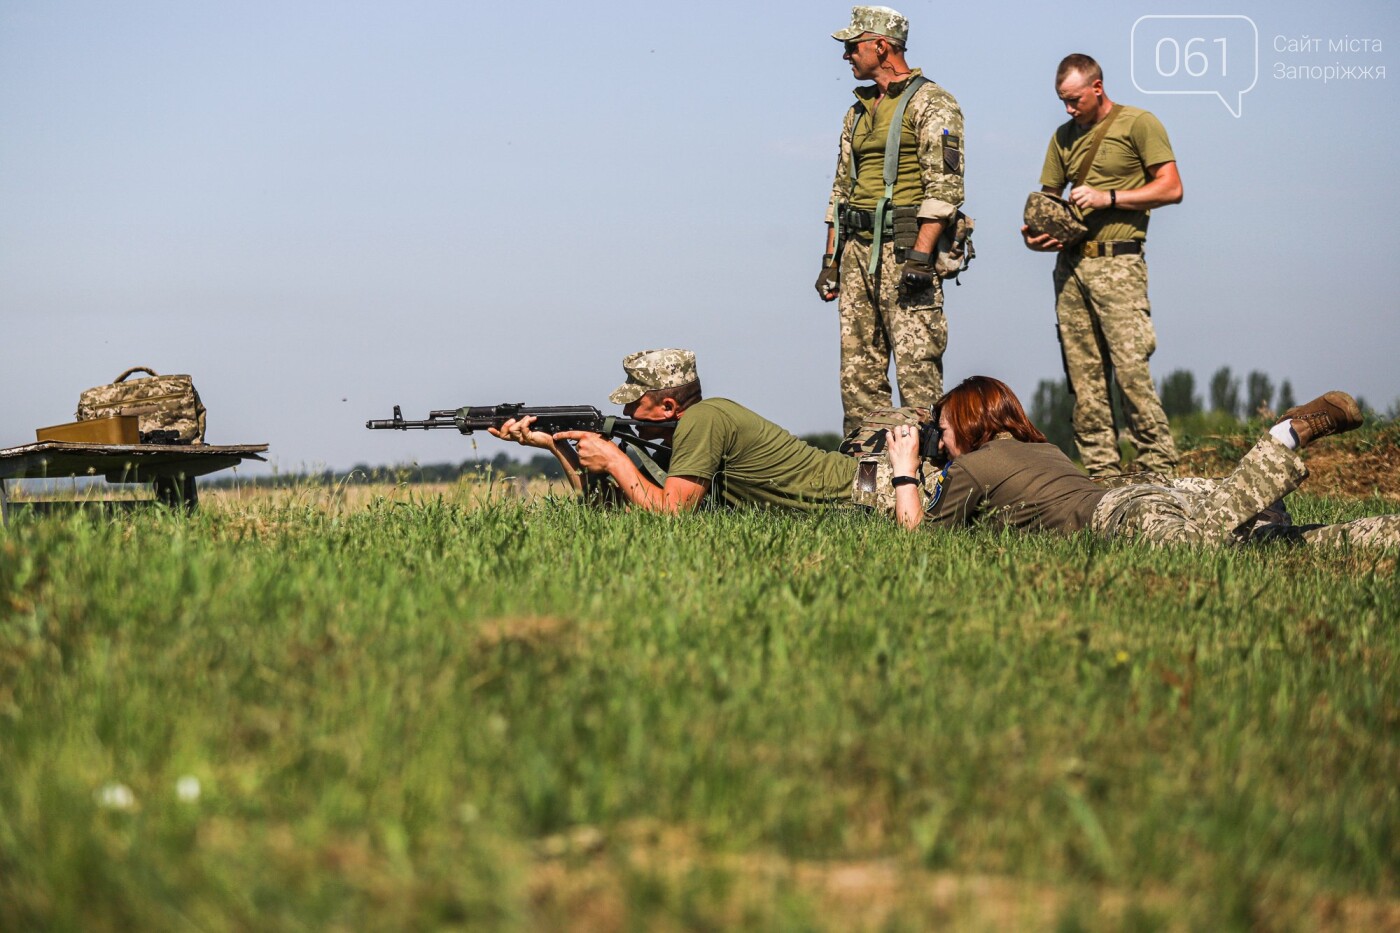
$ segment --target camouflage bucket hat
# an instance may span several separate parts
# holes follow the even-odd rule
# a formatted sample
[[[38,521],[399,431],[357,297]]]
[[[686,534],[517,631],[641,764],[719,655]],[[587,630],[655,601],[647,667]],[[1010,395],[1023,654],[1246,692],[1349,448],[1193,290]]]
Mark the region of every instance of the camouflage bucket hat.
[[[879,6],[854,6],[852,10],[851,22],[849,26],[832,34],[833,39],[843,42],[870,33],[888,37],[903,45],[907,42],[909,27],[908,19],[891,8]]]
[[[698,380],[695,354],[689,350],[669,348],[636,352],[624,358],[623,367],[629,378],[608,397],[613,404],[626,405],[638,400],[644,394],[652,390],[679,387]]]
[[[1087,236],[1088,230],[1080,218],[1078,210],[1066,200],[1050,193],[1037,191],[1029,194],[1025,205],[1023,219],[1031,235],[1048,234],[1067,246],[1075,245]]]

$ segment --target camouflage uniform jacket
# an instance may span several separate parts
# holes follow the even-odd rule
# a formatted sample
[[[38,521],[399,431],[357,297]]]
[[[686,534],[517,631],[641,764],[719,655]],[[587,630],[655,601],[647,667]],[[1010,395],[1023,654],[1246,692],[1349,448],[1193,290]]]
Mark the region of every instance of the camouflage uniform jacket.
[[[954,96],[937,84],[929,80],[916,90],[903,116],[901,152],[915,144],[919,162],[921,195],[918,215],[921,219],[949,221],[964,201],[963,118]],[[869,119],[869,106],[880,94],[876,85],[862,85],[853,89],[857,100],[846,113],[841,134],[835,178],[826,216],[827,223],[835,223],[836,202],[850,203],[854,189],[851,166],[854,131],[860,119]],[[914,69],[909,77],[889,86],[887,98],[880,106],[891,106],[913,78],[921,75],[921,69]],[[948,137],[954,137],[956,145],[945,145]],[[877,177],[881,167],[874,166]]]

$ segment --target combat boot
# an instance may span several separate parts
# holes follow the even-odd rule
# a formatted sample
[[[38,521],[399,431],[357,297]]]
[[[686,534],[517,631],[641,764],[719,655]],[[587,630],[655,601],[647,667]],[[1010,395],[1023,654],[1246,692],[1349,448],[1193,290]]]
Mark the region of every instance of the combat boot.
[[[1343,391],[1330,391],[1308,403],[1290,409],[1284,413],[1284,418],[1291,420],[1291,428],[1297,438],[1300,450],[1318,438],[1353,430],[1363,424],[1363,416],[1359,406],[1353,397]]]

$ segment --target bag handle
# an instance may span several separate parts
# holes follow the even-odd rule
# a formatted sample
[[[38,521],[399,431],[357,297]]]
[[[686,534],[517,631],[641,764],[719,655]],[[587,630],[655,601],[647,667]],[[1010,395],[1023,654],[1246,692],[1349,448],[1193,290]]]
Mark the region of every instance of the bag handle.
[[[144,366],[134,366],[124,371],[114,380],[114,384],[122,382],[134,373],[139,372],[143,372],[147,373],[152,377],[157,377],[158,373],[154,369]]]

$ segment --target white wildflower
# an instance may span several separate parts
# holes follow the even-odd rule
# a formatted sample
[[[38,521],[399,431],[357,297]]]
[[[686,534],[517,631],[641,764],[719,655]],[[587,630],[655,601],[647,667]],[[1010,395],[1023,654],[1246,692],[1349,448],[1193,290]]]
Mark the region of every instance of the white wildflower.
[[[198,800],[201,794],[201,784],[197,777],[190,775],[183,775],[176,782],[176,795],[181,802],[192,803]]]
[[[95,794],[97,802],[102,808],[126,811],[133,809],[135,805],[134,793],[126,784],[112,782],[104,785]]]

